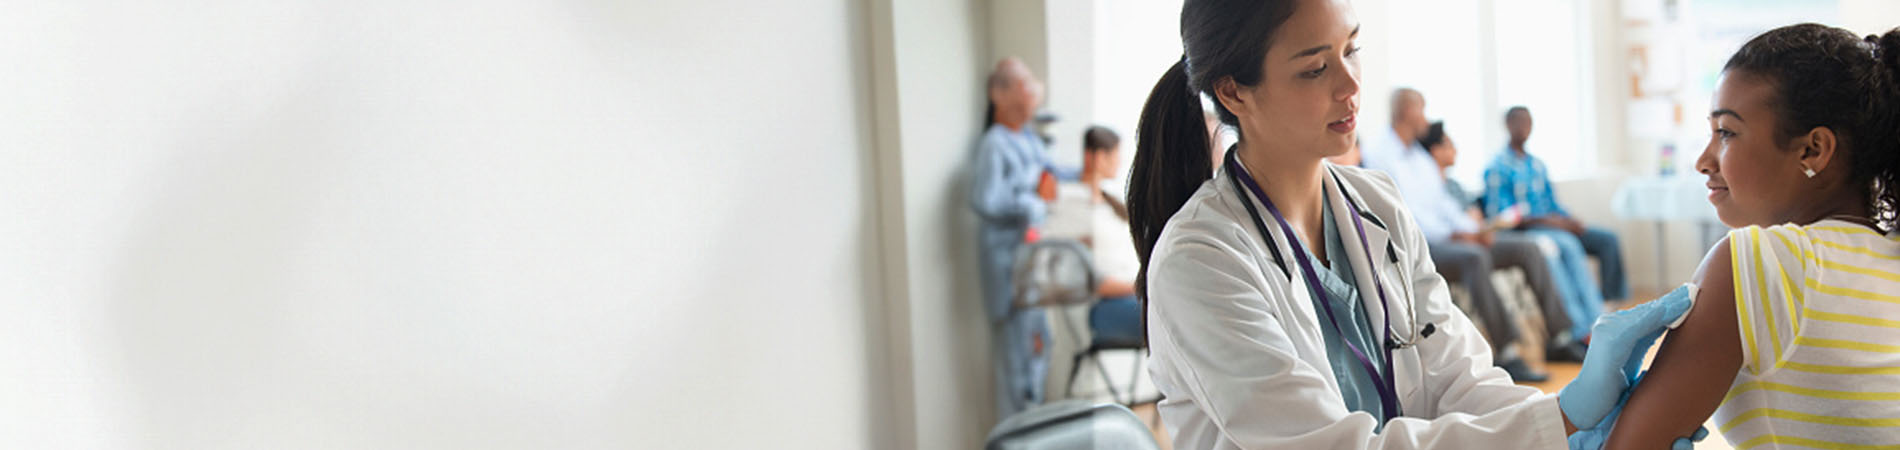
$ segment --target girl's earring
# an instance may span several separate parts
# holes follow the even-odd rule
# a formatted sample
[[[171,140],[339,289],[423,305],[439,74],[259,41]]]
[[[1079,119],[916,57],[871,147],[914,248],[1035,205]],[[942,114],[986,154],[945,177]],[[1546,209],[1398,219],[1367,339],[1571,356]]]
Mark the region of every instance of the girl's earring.
[[[1815,177],[1818,173],[1809,167],[1805,163],[1801,166],[1806,177],[1811,178]]]

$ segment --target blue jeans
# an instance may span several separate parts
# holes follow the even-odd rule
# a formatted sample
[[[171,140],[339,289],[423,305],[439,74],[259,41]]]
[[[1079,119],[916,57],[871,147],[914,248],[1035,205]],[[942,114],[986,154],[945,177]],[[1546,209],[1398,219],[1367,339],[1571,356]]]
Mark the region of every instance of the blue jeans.
[[[1630,296],[1619,239],[1612,231],[1597,227],[1586,227],[1585,233],[1580,239],[1585,252],[1597,258],[1599,266],[1602,295],[1607,299],[1625,300]]]
[[[1569,237],[1568,241],[1582,250],[1576,255],[1580,258],[1585,255],[1597,257],[1601,276],[1599,288],[1603,297],[1607,299],[1627,299],[1629,292],[1621,254],[1620,241],[1614,233],[1603,228],[1586,226],[1584,234],[1580,237],[1565,230],[1555,228],[1539,227],[1531,228],[1532,232],[1540,232],[1545,236],[1551,236],[1556,240],[1558,235]],[[1569,245],[1563,239],[1557,243],[1562,247]],[[1565,247],[1566,255],[1570,254],[1570,247]]]
[[[1556,245],[1559,251],[1557,255],[1547,255],[1548,263],[1557,286],[1564,294],[1566,312],[1571,320],[1573,338],[1581,339],[1589,335],[1591,328],[1604,309],[1604,297],[1600,284],[1591,282],[1592,276],[1584,243],[1577,235],[1561,229],[1536,227],[1525,231],[1536,238],[1547,239]],[[1608,278],[1608,263],[1604,263],[1604,272]]]
[[[979,231],[979,258],[985,310],[992,325],[992,352],[998,420],[1042,403],[1048,362],[1037,342],[1047,343],[1049,332],[1046,311],[1036,308],[1012,311],[1013,271],[1016,254],[1023,241],[1022,228],[985,223]]]
[[[1037,342],[1047,344],[1050,328],[1045,310],[1032,308],[1019,311],[998,325],[992,337],[992,345],[997,358],[994,362],[997,390],[998,420],[1042,403],[1044,399],[1045,381],[1047,377],[1048,361],[1044,354],[1045,348],[1038,348]]]

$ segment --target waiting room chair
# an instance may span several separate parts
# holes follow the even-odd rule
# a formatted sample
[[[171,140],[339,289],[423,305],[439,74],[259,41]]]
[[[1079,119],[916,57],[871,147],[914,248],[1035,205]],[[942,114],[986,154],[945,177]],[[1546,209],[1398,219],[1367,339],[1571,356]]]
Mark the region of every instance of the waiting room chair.
[[[1159,400],[1159,398],[1145,399],[1138,398],[1140,375],[1143,364],[1141,355],[1145,354],[1146,347],[1140,338],[1132,339],[1105,337],[1104,333],[1093,333],[1088,347],[1074,355],[1070,374],[1066,382],[1065,396],[1072,396],[1075,384],[1084,362],[1093,362],[1112,398],[1116,402],[1126,406],[1130,406]],[[1131,369],[1131,374],[1126,386],[1127,398],[1123,399],[1122,390],[1117,388],[1108,372],[1108,368],[1100,360],[1099,353],[1112,350],[1130,350],[1138,352]]]

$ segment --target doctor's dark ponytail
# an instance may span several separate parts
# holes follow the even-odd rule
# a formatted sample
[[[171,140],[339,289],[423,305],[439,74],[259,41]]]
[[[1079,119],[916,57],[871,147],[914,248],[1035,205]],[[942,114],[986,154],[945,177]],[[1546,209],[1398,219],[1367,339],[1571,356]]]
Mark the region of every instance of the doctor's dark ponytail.
[[[1144,105],[1137,128],[1136,152],[1128,182],[1127,193],[1130,229],[1141,265],[1135,288],[1141,303],[1145,330],[1148,298],[1147,285],[1151,256],[1167,222],[1212,175],[1212,144],[1201,102],[1202,95],[1212,95],[1214,84],[1229,79],[1241,86],[1254,86],[1260,82],[1265,55],[1274,31],[1293,14],[1294,2],[1290,0],[1186,0],[1183,5],[1180,25],[1184,55],[1158,79]],[[1214,101],[1215,112],[1224,125],[1237,125],[1236,116]]]
[[[1147,262],[1166,222],[1212,174],[1210,137],[1207,131],[1199,94],[1191,89],[1187,81],[1184,62],[1177,62],[1168,69],[1153,88],[1143,109],[1137,128],[1137,150],[1131,171],[1127,193],[1130,212],[1130,227],[1140,261]]]

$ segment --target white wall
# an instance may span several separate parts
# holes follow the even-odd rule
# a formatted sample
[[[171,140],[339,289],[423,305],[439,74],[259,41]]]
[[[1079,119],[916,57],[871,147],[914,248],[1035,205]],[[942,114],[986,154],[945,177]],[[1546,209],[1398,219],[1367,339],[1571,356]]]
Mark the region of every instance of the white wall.
[[[1598,128],[1602,133],[1600,153],[1603,166],[1593,178],[1561,181],[1557,187],[1560,198],[1577,214],[1620,231],[1630,281],[1637,290],[1658,292],[1689,279],[1709,248],[1704,242],[1705,232],[1696,224],[1685,222],[1666,224],[1660,241],[1655,222],[1618,220],[1610,208],[1611,195],[1619,184],[1630,177],[1654,174],[1656,170],[1655,139],[1636,136],[1629,125],[1629,105],[1632,101],[1628,67],[1623,63],[1627,46],[1638,37],[1622,35],[1623,25],[1603,18],[1621,18],[1627,5],[1620,2],[1597,2],[1593,8],[1598,21],[1593,38],[1597,45]],[[1864,34],[1879,33],[1900,25],[1900,3],[1892,0],[1839,0],[1838,23],[1826,23]],[[1701,151],[1706,138],[1706,129],[1688,133],[1695,138],[1677,149],[1679,164],[1689,164]],[[1693,128],[1702,126],[1699,112],[1709,100],[1705,97],[1684,99],[1685,119]],[[1734,48],[1707,49],[1718,52],[1717,62],[1723,61]],[[1694,178],[1693,168],[1678,165],[1678,171]],[[1665,246],[1664,261],[1658,261],[1657,247]],[[1790,24],[1804,19],[1789,18],[1786,22]],[[1684,65],[1694,65],[1697,61],[1682,61]]]
[[[888,448],[883,314],[875,228],[867,8],[862,1],[464,2],[414,1],[133,2],[31,2],[0,15],[0,83],[10,92],[0,111],[0,296],[0,448]],[[956,116],[976,117],[965,101]]]
[[[1095,117],[1095,50],[1092,44],[1096,36],[1094,28],[1096,0],[1043,0],[1046,18],[1044,29],[1046,52],[1049,64],[1045,74],[1049,87],[1049,93],[1045,108],[1059,115],[1059,121],[1049,127],[1054,139],[1050,149],[1052,160],[1058,164],[1077,167],[1081,165],[1083,148],[1082,135],[1089,126],[1099,124]],[[1127,137],[1132,134],[1133,128],[1116,131]],[[1128,145],[1131,154],[1134,145]]]
[[[1047,16],[1047,0],[974,0],[970,1],[953,1],[948,3],[981,5],[984,15],[976,18],[987,24],[982,31],[984,49],[999,59],[1006,56],[1018,57],[1037,74],[1045,75],[1049,73],[1048,35],[1045,31],[1051,18]]]
[[[1888,0],[1840,0],[1840,17],[1842,21],[1838,26],[1851,30],[1861,35],[1880,34],[1900,26],[1900,1]]]
[[[987,104],[986,78],[996,58],[989,49],[990,1],[872,0],[878,178],[885,286],[892,345],[895,448],[967,449],[981,447],[987,431],[997,420],[994,403],[989,328],[982,308],[975,239],[976,220],[968,205],[968,170]]]

